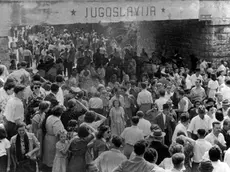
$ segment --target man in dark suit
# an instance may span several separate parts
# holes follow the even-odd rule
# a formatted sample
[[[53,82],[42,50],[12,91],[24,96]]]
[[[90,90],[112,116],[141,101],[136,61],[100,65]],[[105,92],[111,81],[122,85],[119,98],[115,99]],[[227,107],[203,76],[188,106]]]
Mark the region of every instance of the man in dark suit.
[[[57,105],[59,104],[59,103],[56,98],[56,94],[57,94],[59,90],[59,86],[56,84],[52,84],[51,87],[51,93],[49,94],[45,97],[45,101],[49,101],[51,103],[50,108],[51,109]]]
[[[169,151],[168,150],[168,146],[163,143],[165,141],[163,141],[166,134],[160,129],[155,129],[151,134],[152,141],[151,142],[149,146],[150,148],[154,148],[156,150],[158,154],[158,158],[156,164],[159,165],[166,157],[170,157]]]
[[[170,108],[168,104],[164,104],[163,107],[163,112],[161,113],[155,118],[155,122],[154,123],[158,125],[161,129],[163,131],[166,133],[165,140],[164,144],[165,143],[168,146],[170,146],[172,138],[173,133],[176,125],[176,121],[169,115],[170,113]]]

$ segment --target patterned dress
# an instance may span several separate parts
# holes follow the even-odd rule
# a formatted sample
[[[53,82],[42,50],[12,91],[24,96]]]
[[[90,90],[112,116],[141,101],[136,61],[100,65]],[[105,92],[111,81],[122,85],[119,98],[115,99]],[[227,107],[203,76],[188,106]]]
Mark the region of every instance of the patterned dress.
[[[57,141],[56,148],[56,153],[53,164],[52,172],[66,172],[67,158],[68,153],[64,153],[61,151],[65,150],[68,145],[68,142],[63,143],[59,141],[58,143]]]
[[[111,131],[113,135],[117,135],[119,136],[123,131],[125,127],[125,121],[124,117],[125,113],[123,108],[121,107],[118,108],[118,109],[114,107],[112,107],[110,111],[111,123]]]

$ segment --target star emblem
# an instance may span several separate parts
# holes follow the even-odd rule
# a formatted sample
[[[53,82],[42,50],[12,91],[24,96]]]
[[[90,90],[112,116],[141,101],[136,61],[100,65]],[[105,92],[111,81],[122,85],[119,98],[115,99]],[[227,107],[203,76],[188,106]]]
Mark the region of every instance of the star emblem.
[[[161,9],[163,13],[165,12],[165,8],[163,8]]]
[[[73,9],[71,12],[72,16],[75,16],[76,15],[76,11]]]

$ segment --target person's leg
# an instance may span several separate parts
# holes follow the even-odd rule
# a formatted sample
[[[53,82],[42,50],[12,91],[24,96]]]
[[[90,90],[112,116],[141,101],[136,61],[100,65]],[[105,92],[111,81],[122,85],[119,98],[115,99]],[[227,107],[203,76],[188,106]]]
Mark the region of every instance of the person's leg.
[[[69,67],[68,65],[69,70],[68,73],[68,77],[70,78],[72,74],[73,65],[74,63],[73,62],[69,62]]]
[[[11,138],[12,137],[17,134],[16,124],[8,121],[6,121],[4,126],[6,130],[7,134],[7,139],[10,140]]]
[[[0,171],[5,172],[7,171],[7,156],[5,155],[1,156],[0,157],[0,167],[1,167]]]
[[[66,72],[68,68],[67,69],[68,66],[67,61],[64,61],[64,74],[66,77]]]
[[[68,78],[70,78],[71,74],[71,63],[69,61],[67,65]]]

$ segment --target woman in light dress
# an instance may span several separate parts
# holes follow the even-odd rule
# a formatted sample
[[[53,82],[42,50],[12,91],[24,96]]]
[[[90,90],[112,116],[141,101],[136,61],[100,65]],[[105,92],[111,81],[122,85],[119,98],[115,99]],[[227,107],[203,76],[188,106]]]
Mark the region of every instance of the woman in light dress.
[[[44,125],[45,135],[43,145],[44,145],[43,162],[47,167],[52,167],[53,165],[53,161],[55,157],[56,148],[56,144],[58,141],[58,133],[65,130],[63,125],[60,119],[61,115],[63,114],[64,110],[63,106],[55,106],[51,115],[44,121],[45,127]]]
[[[126,123],[125,122],[125,112],[123,108],[122,106],[121,108],[121,104],[119,100],[115,99],[113,102],[113,106],[110,111],[111,125],[111,131],[113,135],[120,135],[123,131],[125,127]]]

